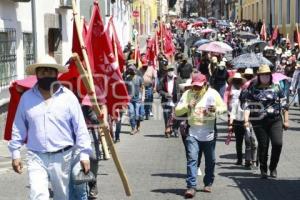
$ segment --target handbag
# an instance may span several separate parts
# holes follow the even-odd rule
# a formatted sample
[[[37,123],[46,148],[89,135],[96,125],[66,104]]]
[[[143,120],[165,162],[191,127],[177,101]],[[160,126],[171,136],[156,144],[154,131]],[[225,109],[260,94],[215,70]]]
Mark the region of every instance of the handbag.
[[[84,183],[92,182],[96,181],[96,179],[93,173],[90,170],[86,175],[83,170],[80,170],[78,174],[73,177],[73,180],[74,184],[78,185]]]

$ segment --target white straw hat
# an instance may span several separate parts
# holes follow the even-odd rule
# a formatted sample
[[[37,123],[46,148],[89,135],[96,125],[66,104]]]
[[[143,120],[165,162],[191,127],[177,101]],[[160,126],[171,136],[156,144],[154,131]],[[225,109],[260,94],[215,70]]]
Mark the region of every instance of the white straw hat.
[[[60,73],[64,73],[68,72],[68,69],[62,65],[58,64],[57,64],[56,60],[52,57],[48,55],[47,55],[40,58],[38,58],[37,63],[29,65],[26,67],[25,71],[27,75],[36,75],[36,69],[40,67],[47,67],[57,69],[58,72]]]

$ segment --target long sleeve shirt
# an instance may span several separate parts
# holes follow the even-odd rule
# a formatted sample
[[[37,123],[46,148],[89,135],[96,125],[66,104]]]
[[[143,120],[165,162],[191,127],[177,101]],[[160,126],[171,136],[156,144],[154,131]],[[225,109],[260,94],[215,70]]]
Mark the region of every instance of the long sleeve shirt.
[[[193,98],[195,100],[195,93],[191,90],[187,90],[182,96],[180,100],[175,109],[176,116],[183,116],[184,114],[188,114],[188,122],[190,126],[190,130],[189,134],[194,137],[199,141],[209,141],[213,140],[214,136],[214,127],[216,116],[217,114],[221,114],[226,112],[227,108],[221,97],[217,91],[211,88],[208,88],[204,95],[198,100],[196,99],[197,102],[195,108],[189,108],[189,104]],[[207,111],[208,106],[215,106],[216,108],[215,113],[211,113]],[[205,109],[204,113],[198,111]]]
[[[88,160],[92,151],[91,146],[91,141],[80,105],[75,95],[68,89],[62,86],[54,93],[50,99],[45,100],[39,91],[37,84],[34,87],[23,94],[19,103],[13,125],[12,134],[12,140],[9,142],[8,147],[11,153],[13,159],[20,158],[20,147],[27,141],[26,145],[29,150],[43,153],[50,152],[54,152],[64,148],[70,145],[74,145],[80,150],[80,160]]]

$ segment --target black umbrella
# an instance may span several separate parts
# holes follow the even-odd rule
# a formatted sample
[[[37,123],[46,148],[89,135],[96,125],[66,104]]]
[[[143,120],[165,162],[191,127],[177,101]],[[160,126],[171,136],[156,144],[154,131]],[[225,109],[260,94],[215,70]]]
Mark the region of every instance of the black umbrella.
[[[245,53],[247,54],[243,54],[235,58],[231,61],[231,63],[234,67],[235,68],[253,68],[261,66],[263,64],[265,64],[271,66],[273,65],[268,59],[264,57],[260,54],[250,53]]]
[[[248,45],[248,49],[251,51],[255,49],[257,47],[259,48],[261,52],[265,49],[264,48],[268,45],[265,41],[259,40],[253,40],[255,41],[251,41],[246,44],[247,47]]]
[[[239,32],[238,31],[237,35],[239,38],[246,39],[254,39],[258,37],[256,35],[249,32],[243,31]]]

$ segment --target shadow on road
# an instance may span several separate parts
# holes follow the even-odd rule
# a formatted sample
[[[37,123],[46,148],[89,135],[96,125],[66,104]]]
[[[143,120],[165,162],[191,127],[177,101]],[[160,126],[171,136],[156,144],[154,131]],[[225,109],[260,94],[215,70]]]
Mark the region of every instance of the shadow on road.
[[[157,176],[171,178],[180,178],[185,179],[186,178],[186,174],[172,173],[160,173],[156,174],[152,174],[151,176]]]
[[[236,159],[236,154],[223,154],[225,155],[220,155],[219,158],[226,159]]]
[[[148,137],[157,138],[165,138],[165,135],[144,135],[144,137]]]
[[[246,200],[261,200],[259,199],[268,200],[282,200],[280,199],[289,200],[300,199],[300,178],[296,179],[260,179],[260,175],[255,173],[255,171],[251,171],[247,172],[233,172],[219,173],[219,175],[232,179],[236,183],[238,188],[240,189]]]
[[[152,192],[166,194],[174,194],[179,196],[183,196],[185,191],[185,189],[156,189],[151,191]]]

